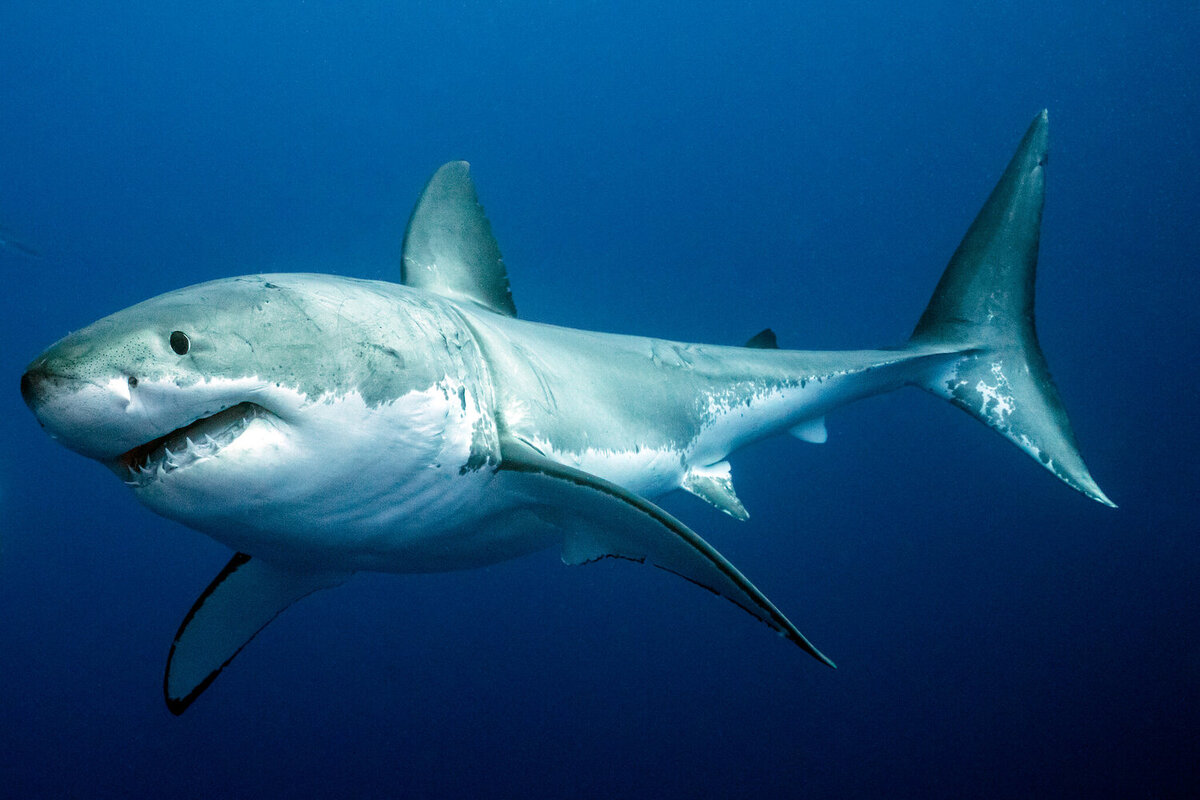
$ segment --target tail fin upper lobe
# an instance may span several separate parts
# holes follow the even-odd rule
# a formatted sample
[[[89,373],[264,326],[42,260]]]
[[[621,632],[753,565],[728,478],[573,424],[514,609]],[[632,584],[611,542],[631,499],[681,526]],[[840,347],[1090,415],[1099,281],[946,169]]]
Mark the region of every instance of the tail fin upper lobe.
[[[1044,175],[1048,146],[1048,114],[1043,110],[1033,121],[1008,166],[951,259],[909,341],[912,347],[962,348],[963,357],[918,381],[918,385],[972,414],[1018,446],[1069,485],[1101,503],[1114,507],[1088,472],[1036,336],[1034,320],[1034,288],[1044,194]]]

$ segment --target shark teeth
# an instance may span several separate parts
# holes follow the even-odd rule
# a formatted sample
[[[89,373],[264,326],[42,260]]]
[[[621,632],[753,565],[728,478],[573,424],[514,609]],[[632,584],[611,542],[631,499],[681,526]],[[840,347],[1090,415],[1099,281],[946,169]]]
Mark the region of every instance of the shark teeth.
[[[176,471],[213,456],[241,435],[254,419],[270,412],[255,404],[246,402],[235,405],[210,416],[203,417],[183,427],[128,451],[118,459],[119,472],[125,483],[134,488],[142,488],[155,482]]]

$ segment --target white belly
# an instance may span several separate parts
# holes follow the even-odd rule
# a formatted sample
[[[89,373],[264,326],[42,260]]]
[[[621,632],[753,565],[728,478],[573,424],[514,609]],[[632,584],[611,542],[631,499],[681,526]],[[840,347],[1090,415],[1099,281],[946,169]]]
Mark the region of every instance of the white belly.
[[[155,511],[205,533],[236,550],[281,562],[321,565],[323,569],[368,570],[395,572],[440,571],[497,562],[547,546],[552,540],[550,530],[517,510],[490,463],[471,467],[472,442],[485,418],[471,396],[448,379],[424,391],[409,393],[390,403],[369,407],[357,393],[310,400],[297,395],[273,406],[294,408],[294,413],[256,417],[235,440],[208,455],[201,452],[186,465],[135,489],[140,500]]]

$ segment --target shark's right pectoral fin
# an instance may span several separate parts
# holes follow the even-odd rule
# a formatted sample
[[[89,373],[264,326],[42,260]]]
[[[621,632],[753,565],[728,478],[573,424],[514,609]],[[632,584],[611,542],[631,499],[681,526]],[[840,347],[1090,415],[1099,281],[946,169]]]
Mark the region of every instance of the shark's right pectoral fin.
[[[346,579],[346,574],[316,573],[283,568],[237,552],[195,602],[179,628],[169,654],[164,679],[164,693],[169,710],[178,716],[212,683],[220,672],[255,635],[292,603],[318,590],[334,586]]]
[[[825,664],[834,666],[741,572],[695,532],[655,504],[615,484],[591,474],[559,464],[521,444],[505,444],[500,470],[514,473],[528,481],[528,493],[542,505],[542,512],[565,531],[562,558],[567,564],[583,564],[611,556],[649,564],[675,574],[732,601]]]

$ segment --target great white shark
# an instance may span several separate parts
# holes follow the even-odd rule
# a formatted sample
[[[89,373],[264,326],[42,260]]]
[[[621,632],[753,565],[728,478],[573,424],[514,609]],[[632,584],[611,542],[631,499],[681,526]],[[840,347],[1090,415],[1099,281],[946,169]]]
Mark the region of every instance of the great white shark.
[[[1085,465],[1035,334],[1033,305],[1048,137],[1046,111],[1036,118],[956,251],[909,339],[894,349],[831,352],[779,350],[769,329],[742,346],[702,345],[565,328],[517,319],[504,263],[464,162],[449,162],[432,175],[405,230],[400,284],[315,274],[250,275],[202,283],[147,300],[68,335],[35,359],[20,380],[23,397],[45,430],[64,446],[107,465],[148,508],[222,542],[237,552],[186,613],[168,655],[163,691],[170,711],[180,714],[259,631],[293,602],[363,571],[401,573],[469,569],[555,546],[569,565],[616,557],[654,565],[726,597],[825,664],[833,665],[742,573],[695,532],[651,500],[681,488],[739,519],[748,515],[734,490],[727,456],[746,444],[784,431],[811,442],[825,441],[824,416],[857,400],[912,384],[944,398],[994,429],[1071,487],[1110,506]]]

